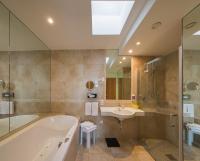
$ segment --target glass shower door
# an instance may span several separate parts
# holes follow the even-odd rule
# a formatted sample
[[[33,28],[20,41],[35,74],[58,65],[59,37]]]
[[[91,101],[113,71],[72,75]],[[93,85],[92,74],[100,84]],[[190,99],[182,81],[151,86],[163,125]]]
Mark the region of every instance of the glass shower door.
[[[200,6],[198,6],[183,18],[183,111],[183,127],[182,132],[183,140],[182,145],[183,143],[184,161],[200,161]]]

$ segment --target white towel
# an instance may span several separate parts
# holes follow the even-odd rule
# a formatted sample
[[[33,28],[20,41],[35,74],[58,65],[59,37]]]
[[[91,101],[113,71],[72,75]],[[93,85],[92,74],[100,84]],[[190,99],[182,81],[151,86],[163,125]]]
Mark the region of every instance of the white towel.
[[[98,102],[92,102],[92,116],[98,116],[98,111],[99,107],[98,106]]]
[[[183,111],[184,117],[194,117],[194,104],[183,104]]]
[[[85,105],[85,115],[91,115],[92,113],[92,104],[90,102],[86,102]]]
[[[11,101],[12,102],[6,101],[0,101],[0,114],[14,114],[14,103]],[[9,109],[10,106],[10,111]]]

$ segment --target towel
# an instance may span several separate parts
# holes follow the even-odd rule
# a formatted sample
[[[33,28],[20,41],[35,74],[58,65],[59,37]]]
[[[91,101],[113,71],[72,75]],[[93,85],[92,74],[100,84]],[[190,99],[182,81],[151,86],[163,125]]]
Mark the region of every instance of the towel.
[[[85,105],[85,115],[91,115],[92,114],[91,110],[92,112],[92,104],[90,102],[86,102]]]
[[[183,111],[184,117],[194,117],[194,104],[183,104]]]
[[[98,111],[99,107],[98,106],[98,102],[92,102],[92,116],[98,116]]]
[[[0,101],[0,114],[14,114],[14,103],[11,101],[12,102],[6,101]],[[10,111],[9,109],[10,106]]]

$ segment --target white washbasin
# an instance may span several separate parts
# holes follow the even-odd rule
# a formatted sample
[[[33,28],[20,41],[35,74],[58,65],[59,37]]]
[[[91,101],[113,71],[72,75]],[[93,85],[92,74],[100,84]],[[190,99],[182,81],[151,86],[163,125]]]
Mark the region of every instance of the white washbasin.
[[[119,115],[125,115],[126,116],[135,114],[131,111],[126,109],[120,109],[118,110],[114,110],[113,113]]]
[[[120,120],[122,120],[134,117],[135,116],[139,116],[144,115],[144,111],[142,111],[142,110],[129,107],[119,107],[115,106],[117,107],[100,107],[101,112],[101,116],[112,116],[118,118]]]

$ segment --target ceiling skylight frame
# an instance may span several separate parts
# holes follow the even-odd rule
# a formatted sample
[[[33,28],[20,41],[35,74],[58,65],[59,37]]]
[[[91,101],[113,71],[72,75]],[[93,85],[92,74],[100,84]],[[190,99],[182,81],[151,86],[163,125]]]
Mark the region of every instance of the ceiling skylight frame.
[[[110,0],[108,1],[91,0],[91,4],[92,22],[92,35],[96,36],[101,35],[120,35],[124,27],[133,8],[135,1],[133,0],[128,0],[124,1],[120,0],[120,1],[115,0],[115,1]]]

